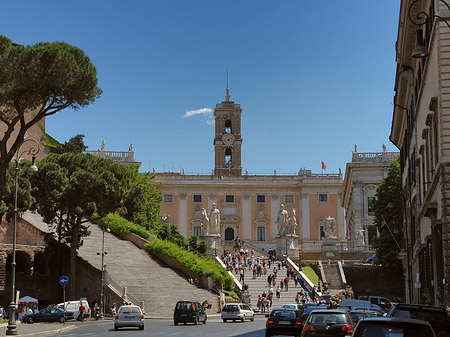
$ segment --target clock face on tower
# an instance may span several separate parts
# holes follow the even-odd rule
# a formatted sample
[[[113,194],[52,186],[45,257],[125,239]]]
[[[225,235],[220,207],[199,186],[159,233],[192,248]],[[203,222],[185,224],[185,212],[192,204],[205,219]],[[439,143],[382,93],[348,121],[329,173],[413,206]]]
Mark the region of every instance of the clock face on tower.
[[[230,134],[228,133],[223,135],[222,140],[224,145],[232,145],[234,143],[234,139],[235,139],[233,134]]]

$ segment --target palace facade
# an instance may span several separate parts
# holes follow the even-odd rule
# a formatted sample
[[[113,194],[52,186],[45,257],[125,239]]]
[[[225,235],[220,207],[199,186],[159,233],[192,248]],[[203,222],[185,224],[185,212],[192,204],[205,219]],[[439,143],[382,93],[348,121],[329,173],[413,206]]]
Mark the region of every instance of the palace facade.
[[[303,250],[319,250],[324,236],[325,217],[335,218],[336,223],[334,235],[341,241],[345,240],[346,230],[341,197],[343,184],[342,174],[314,174],[310,170],[300,169],[297,175],[253,175],[246,172],[242,174],[241,155],[243,140],[241,132],[241,121],[242,109],[240,105],[230,100],[229,90],[227,87],[226,100],[216,105],[214,113],[215,119],[214,151],[215,165],[212,175],[190,175],[182,173],[155,173],[155,177],[152,181],[162,193],[161,218],[168,223],[177,225],[181,234],[187,239],[193,235],[201,235],[202,207],[209,212],[215,202],[221,213],[221,237],[224,244],[231,243],[237,236],[248,245],[253,245],[267,249],[275,247],[275,239],[278,233],[276,221],[278,212],[283,204],[291,217],[295,209],[297,221],[296,235]]]

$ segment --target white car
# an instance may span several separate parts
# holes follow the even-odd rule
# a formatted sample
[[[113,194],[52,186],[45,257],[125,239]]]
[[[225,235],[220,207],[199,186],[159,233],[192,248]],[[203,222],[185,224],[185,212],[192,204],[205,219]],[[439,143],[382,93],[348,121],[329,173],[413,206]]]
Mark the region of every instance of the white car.
[[[281,309],[292,309],[296,310],[303,311],[303,308],[301,304],[297,304],[296,303],[292,304],[286,304],[282,305]]]
[[[139,306],[131,305],[123,305],[118,309],[116,314],[114,317],[114,328],[116,331],[121,327],[138,327],[140,330],[144,330],[144,314]]]
[[[88,301],[85,299],[79,299],[81,300],[72,301],[68,301],[64,303],[60,303],[56,306],[59,308],[69,312],[73,312],[74,313],[74,317],[78,320],[81,318],[79,308],[81,303],[84,305],[85,309],[85,318],[89,318],[91,316],[91,312]]]
[[[234,323],[237,319],[243,322],[247,319],[251,320],[249,321],[254,321],[254,313],[253,311],[247,304],[243,303],[228,303],[222,308],[221,317],[224,322],[226,322],[231,319]]]

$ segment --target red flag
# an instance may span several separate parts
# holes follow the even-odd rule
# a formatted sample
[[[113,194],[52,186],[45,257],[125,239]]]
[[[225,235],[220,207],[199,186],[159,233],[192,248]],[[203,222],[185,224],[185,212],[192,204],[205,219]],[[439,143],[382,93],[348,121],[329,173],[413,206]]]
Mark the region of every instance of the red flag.
[[[322,169],[325,170],[326,170],[327,167],[325,163],[323,161],[321,162],[322,166]]]

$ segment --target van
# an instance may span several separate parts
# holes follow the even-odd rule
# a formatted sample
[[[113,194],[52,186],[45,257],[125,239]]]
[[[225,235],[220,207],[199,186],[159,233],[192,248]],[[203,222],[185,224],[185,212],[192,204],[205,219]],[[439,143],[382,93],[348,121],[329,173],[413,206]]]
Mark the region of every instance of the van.
[[[66,307],[65,308],[66,311],[74,313],[74,317],[78,320],[81,318],[79,310],[80,304],[81,301],[85,307],[85,318],[89,318],[91,314],[91,312],[87,299],[81,299],[77,301],[69,301],[65,302]],[[64,303],[60,303],[56,306],[64,310]]]
[[[375,304],[381,307],[385,310],[388,311],[392,305],[390,301],[387,298],[379,296],[359,296],[358,299],[363,300],[369,301],[373,304]]]
[[[381,312],[386,314],[387,310],[380,306],[371,302],[371,301],[362,300],[348,299],[342,299],[339,308],[344,309],[351,310],[355,310],[353,309],[358,308],[358,310],[364,309],[365,310],[372,310],[381,311]]]

